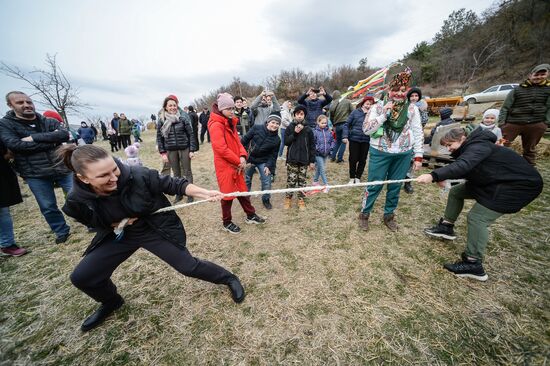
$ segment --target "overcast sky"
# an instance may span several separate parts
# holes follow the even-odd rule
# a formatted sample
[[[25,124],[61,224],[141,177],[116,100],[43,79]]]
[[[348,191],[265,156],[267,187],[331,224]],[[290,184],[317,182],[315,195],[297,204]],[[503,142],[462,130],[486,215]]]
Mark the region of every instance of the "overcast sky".
[[[79,87],[82,100],[95,106],[87,114],[111,115],[113,111],[124,112],[130,117],[149,115],[159,109],[163,99],[169,94],[177,95],[181,104],[189,104],[196,98],[222,85],[230,83],[234,76],[253,83],[263,83],[267,77],[284,69],[300,68],[310,72],[344,64],[357,65],[361,57],[367,57],[370,66],[383,66],[402,57],[421,41],[430,41],[451,12],[463,7],[480,14],[492,4],[493,0],[463,0],[459,2],[442,0],[417,1],[391,0],[380,1],[322,0],[215,1],[83,0],[24,1],[0,0],[3,15],[0,24],[0,60],[27,70],[43,66],[46,53],[57,54],[57,61],[73,84]],[[29,91],[25,83],[1,75],[2,95],[11,90]],[[75,123],[83,116],[73,116],[70,123]],[[3,114],[8,108],[3,106],[0,110]]]

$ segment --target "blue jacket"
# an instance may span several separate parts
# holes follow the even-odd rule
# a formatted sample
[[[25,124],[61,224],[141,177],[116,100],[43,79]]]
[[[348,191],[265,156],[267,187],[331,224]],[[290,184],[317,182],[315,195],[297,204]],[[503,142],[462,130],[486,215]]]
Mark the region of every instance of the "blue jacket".
[[[82,139],[87,143],[85,144],[91,144],[94,142],[95,134],[93,130],[89,127],[82,127],[78,129],[78,133]]]
[[[370,137],[364,133],[362,128],[365,117],[365,113],[361,108],[357,108],[349,115],[346,121],[343,126],[343,131],[342,138],[351,141],[362,143],[365,142],[370,142]]]
[[[334,137],[333,137],[332,133],[328,127],[322,129],[318,126],[313,130],[314,134],[315,140],[316,155],[325,157],[329,155],[332,149],[335,145]]]
[[[324,99],[309,100],[307,99],[308,95],[304,94],[299,98],[298,103],[306,107],[307,111],[307,116],[306,114],[305,120],[309,126],[313,129],[316,127],[316,120],[318,116],[322,114],[323,107],[331,103],[333,99],[329,94],[325,94]]]
[[[266,125],[253,125],[251,129],[241,138],[241,142],[249,154],[248,158],[248,162],[252,164],[260,164],[265,163],[268,168],[273,172],[275,169],[277,155],[281,141],[278,135],[278,131],[269,131]]]

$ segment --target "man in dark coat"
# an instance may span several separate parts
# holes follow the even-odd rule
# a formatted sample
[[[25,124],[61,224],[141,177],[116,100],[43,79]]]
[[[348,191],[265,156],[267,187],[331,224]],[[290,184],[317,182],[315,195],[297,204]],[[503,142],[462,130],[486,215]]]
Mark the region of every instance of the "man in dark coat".
[[[22,198],[17,177],[8,161],[12,158],[11,153],[9,153],[0,139],[0,176],[2,177],[0,180],[0,251],[1,255],[12,256],[18,257],[27,253],[27,250],[18,246],[15,242],[13,227],[13,223],[9,207],[22,202]]]
[[[420,183],[443,182],[448,179],[466,178],[466,183],[456,185],[450,189],[444,216],[434,227],[425,230],[426,234],[433,237],[455,240],[454,224],[463,208],[465,199],[472,199],[476,201],[467,216],[467,245],[460,262],[445,264],[444,268],[458,276],[471,278],[485,282],[488,277],[483,268],[482,263],[489,237],[488,227],[497,219],[504,214],[514,213],[519,211],[541,194],[543,183],[541,175],[521,157],[511,149],[495,144],[496,136],[488,130],[476,129],[467,138],[464,129],[459,128],[450,130],[442,139],[441,144],[447,147],[456,161],[444,167],[436,169],[429,174],[425,174],[417,178]]]
[[[521,138],[523,150],[523,156],[531,165],[535,165],[536,151],[536,146],[540,141],[546,130],[550,125],[550,80],[548,80],[550,69],[550,64],[541,64],[532,69],[528,79],[522,83],[508,94],[500,111],[499,120],[499,126],[502,131],[506,146],[509,146],[514,139],[519,135]]]
[[[10,151],[14,153],[15,169],[23,179],[24,178],[37,201],[42,214],[52,230],[56,235],[56,243],[66,242],[70,234],[70,229],[65,220],[64,216],[58,208],[54,188],[55,184],[62,187],[66,194],[72,189],[72,177],[69,170],[63,165],[58,163],[58,159],[55,154],[55,150],[60,144],[69,140],[70,134],[56,119],[46,118],[35,112],[34,102],[25,94],[14,90],[6,95],[7,104],[11,110],[0,120],[0,137]]]
[[[200,141],[201,145],[202,144],[204,143],[204,139],[205,133],[207,136],[207,142],[210,143],[210,135],[207,128],[210,115],[208,108],[204,107],[202,112],[199,117],[199,121],[201,126]]]

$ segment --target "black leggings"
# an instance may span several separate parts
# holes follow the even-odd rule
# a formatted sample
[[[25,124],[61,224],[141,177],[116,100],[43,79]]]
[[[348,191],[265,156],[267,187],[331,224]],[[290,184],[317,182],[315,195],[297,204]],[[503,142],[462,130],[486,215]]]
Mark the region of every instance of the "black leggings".
[[[178,247],[170,242],[155,234],[147,234],[140,237],[138,245],[135,240],[128,240],[124,237],[120,242],[110,238],[86,255],[76,267],[71,275],[71,282],[79,289],[98,302],[106,304],[116,301],[118,297],[116,287],[110,278],[115,269],[141,247],[152,253],[167,263],[179,272],[184,275],[217,284],[227,284],[228,280],[235,277],[232,273],[219,265],[193,257],[186,248]]]
[[[351,180],[355,178],[360,179],[364,171],[366,165],[366,161],[370,144],[367,142],[361,142],[349,141],[349,175]]]

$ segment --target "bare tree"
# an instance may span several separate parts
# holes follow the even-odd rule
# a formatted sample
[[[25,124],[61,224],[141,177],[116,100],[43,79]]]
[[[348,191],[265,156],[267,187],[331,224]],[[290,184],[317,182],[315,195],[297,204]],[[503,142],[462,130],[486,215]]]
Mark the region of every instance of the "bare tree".
[[[88,104],[82,102],[79,97],[79,90],[73,86],[64,74],[56,61],[56,55],[46,55],[46,69],[42,69],[34,68],[34,70],[26,73],[16,66],[7,64],[4,61],[0,62],[0,72],[9,77],[24,81],[30,84],[40,98],[38,102],[43,105],[54,108],[61,116],[68,127],[67,113],[72,112],[79,112],[90,107]]]

